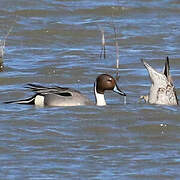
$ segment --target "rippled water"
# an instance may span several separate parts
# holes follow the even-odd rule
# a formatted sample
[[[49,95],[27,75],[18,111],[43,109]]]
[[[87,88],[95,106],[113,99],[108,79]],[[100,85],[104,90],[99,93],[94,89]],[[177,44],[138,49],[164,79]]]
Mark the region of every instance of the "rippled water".
[[[5,69],[0,74],[0,102],[0,167],[0,179],[139,179],[179,179],[180,157],[180,118],[179,107],[159,106],[145,104],[139,101],[139,96],[147,94],[149,89],[150,83],[147,72],[141,63],[140,59],[144,58],[154,67],[158,69],[162,68],[167,54],[170,58],[171,70],[175,83],[178,95],[180,95],[180,83],[179,79],[180,67],[180,2],[176,0],[133,0],[115,0],[111,1],[83,0],[72,1],[66,0],[43,0],[39,1],[33,0],[29,1],[21,0],[0,0],[0,38],[3,39],[11,28],[14,27],[6,40],[4,63]],[[120,62],[120,76],[119,85],[127,94],[127,104],[123,104],[123,98],[115,94],[107,93],[106,98],[109,105],[102,107],[89,106],[85,107],[67,107],[37,108],[32,106],[5,104],[1,103],[4,101],[20,99],[33,94],[23,88],[27,83],[36,82],[44,85],[57,84],[77,88],[93,100],[93,83],[98,74],[105,73],[116,75],[116,50],[114,38],[114,26],[116,27],[119,46]],[[100,59],[101,43],[101,27],[105,33],[107,55],[106,59]]]

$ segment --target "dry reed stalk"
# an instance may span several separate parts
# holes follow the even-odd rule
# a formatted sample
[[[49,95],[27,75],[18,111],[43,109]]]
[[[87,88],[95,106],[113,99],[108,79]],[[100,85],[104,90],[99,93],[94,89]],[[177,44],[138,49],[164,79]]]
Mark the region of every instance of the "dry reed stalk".
[[[3,58],[5,53],[5,49],[6,41],[8,37],[14,26],[15,25],[11,26],[11,27],[8,32],[4,37],[1,41],[0,39],[0,68],[1,72],[4,66],[3,65]]]
[[[6,40],[8,37],[14,26],[11,26],[11,27],[8,32],[2,40],[0,40],[0,57],[3,58],[5,51]]]
[[[0,71],[4,70],[3,69],[3,59],[5,46],[5,41],[4,40],[0,40]]]
[[[102,40],[102,46],[100,56],[100,60],[102,57],[102,55],[105,60],[106,56],[106,52],[105,43],[105,38],[104,31],[99,25],[100,32],[101,30]]]
[[[119,80],[120,76],[119,75],[119,46],[117,38],[117,36],[116,28],[113,22],[114,36],[115,40],[116,52],[116,80]]]
[[[5,41],[4,40],[0,40],[0,58],[2,59],[4,55],[5,45]]]

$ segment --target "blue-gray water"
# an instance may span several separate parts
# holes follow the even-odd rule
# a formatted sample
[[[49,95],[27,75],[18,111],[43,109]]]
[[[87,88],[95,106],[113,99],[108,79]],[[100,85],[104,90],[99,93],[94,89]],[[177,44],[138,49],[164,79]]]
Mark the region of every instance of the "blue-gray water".
[[[160,70],[163,66],[166,56],[170,57],[171,71],[177,91],[177,95],[180,96],[180,2],[176,0],[115,0],[111,1],[85,0],[70,1],[66,0],[33,0],[29,1],[23,0],[0,0],[0,36],[2,40],[13,26],[13,28],[6,40],[4,63],[5,69],[0,75],[0,179],[105,179],[109,180],[116,179],[156,179],[160,180],[179,179],[180,157],[180,108],[175,106],[158,106],[145,104],[139,101],[139,97],[148,93],[150,84],[148,75],[140,60],[143,58],[154,67]],[[108,105],[104,107],[89,106],[85,107],[68,107],[38,108],[31,106],[7,104],[3,104],[3,101],[21,99],[33,94],[23,87],[28,83],[36,82],[45,85],[59,84],[78,89],[94,101],[93,92],[93,83],[98,74],[105,73],[116,75],[116,50],[114,38],[114,26],[116,27],[119,46],[120,74],[119,86],[127,93],[127,104],[123,104],[123,98],[114,93],[107,93],[106,97]],[[99,58],[101,47],[101,27],[105,31],[107,56],[105,60]]]

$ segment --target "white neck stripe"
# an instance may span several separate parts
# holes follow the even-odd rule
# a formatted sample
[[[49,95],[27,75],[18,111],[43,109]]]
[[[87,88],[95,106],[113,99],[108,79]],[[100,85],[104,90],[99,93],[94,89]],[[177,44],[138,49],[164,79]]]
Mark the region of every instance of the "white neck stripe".
[[[94,85],[94,92],[96,101],[96,105],[99,106],[105,106],[106,104],[105,97],[104,99],[104,94],[101,94],[96,91],[96,82]]]

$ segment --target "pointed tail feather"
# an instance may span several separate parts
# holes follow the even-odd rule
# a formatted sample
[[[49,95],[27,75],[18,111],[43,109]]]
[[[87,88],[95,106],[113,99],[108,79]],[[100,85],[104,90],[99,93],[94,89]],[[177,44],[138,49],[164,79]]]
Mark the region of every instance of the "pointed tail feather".
[[[3,103],[7,104],[26,104],[33,105],[34,104],[35,96],[32,97],[27,99],[21,100],[9,101]]]
[[[168,55],[165,62],[165,65],[163,69],[163,74],[168,78],[170,75],[169,71],[170,71],[169,59]]]

